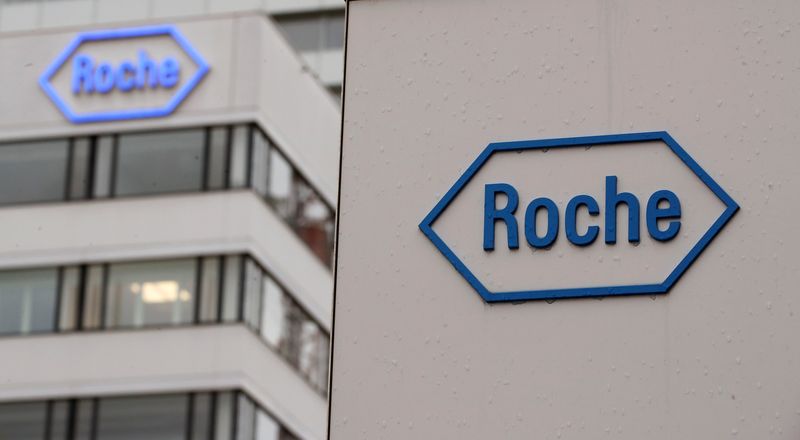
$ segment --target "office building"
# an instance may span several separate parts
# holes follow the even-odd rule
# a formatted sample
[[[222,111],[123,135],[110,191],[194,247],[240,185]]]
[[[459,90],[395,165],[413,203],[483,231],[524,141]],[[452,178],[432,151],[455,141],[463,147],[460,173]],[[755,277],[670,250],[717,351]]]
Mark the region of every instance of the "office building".
[[[4,83],[0,108],[0,352],[4,361],[0,381],[0,439],[318,439],[326,437],[329,335],[331,323],[332,257],[338,166],[340,73],[343,2],[251,1],[205,1],[31,0],[0,3],[0,81]]]

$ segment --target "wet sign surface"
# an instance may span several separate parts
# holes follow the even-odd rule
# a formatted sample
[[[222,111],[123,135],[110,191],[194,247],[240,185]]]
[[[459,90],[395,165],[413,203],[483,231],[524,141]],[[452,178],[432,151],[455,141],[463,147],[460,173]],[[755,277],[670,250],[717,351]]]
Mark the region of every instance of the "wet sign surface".
[[[626,134],[527,141],[491,143],[477,158],[420,224],[420,229],[486,302],[576,297],[666,293],[738,210],[738,205],[666,131]],[[473,232],[471,241],[448,238],[450,231],[463,231],[464,227]],[[597,164],[577,173],[579,160]],[[563,257],[567,247],[585,249]],[[506,276],[510,271],[517,283],[509,283]]]

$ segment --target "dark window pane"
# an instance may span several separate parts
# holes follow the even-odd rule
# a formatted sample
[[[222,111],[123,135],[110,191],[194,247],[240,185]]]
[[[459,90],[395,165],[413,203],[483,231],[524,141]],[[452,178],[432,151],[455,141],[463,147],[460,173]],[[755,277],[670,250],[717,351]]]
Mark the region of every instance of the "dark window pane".
[[[0,204],[7,204],[25,202],[37,202],[63,200],[65,195],[68,143],[67,139],[52,141],[30,142],[0,145]]]
[[[54,323],[56,304],[57,269],[38,269],[36,270],[25,270],[0,272],[0,334],[28,333],[32,332],[53,331]]]
[[[211,412],[212,408],[211,401],[211,393],[195,393],[193,403],[192,439],[205,440],[209,438],[212,425],[213,415]]]
[[[220,281],[220,275],[221,257],[204,257],[202,264],[202,274],[200,300],[200,314],[199,318],[201,322],[214,322],[218,321]]]
[[[99,401],[99,411],[97,423],[97,438],[103,440],[133,440],[138,439],[161,440],[184,440],[187,416],[187,403],[188,395],[167,395],[163,396],[149,396],[114,398],[104,398]]]
[[[113,159],[114,136],[101,136],[96,139],[94,157],[94,169],[92,194],[97,198],[104,198],[110,196],[112,159]]]
[[[68,440],[69,414],[69,401],[65,400],[60,400],[52,403],[51,408],[51,416],[50,425],[51,433],[48,440]]]
[[[344,18],[344,14],[330,14],[325,16],[325,21],[324,19],[325,26],[324,30],[325,34],[325,38],[324,49],[341,49],[344,45],[344,35],[345,31]]]
[[[14,403],[0,404],[0,439],[29,440],[40,440],[44,438],[46,415],[46,402],[26,402],[24,403]]]
[[[137,327],[149,325],[179,324],[193,322],[194,314],[196,261],[191,259],[155,262],[114,264],[109,266],[109,274],[106,311],[106,322],[109,327]]]
[[[253,440],[254,438],[256,409],[252,400],[243,393],[239,392],[237,395],[237,413],[236,440]]]
[[[270,152],[269,163],[269,178],[268,195],[267,199],[281,217],[285,219],[289,219],[293,211],[293,169],[291,165],[277,149],[272,148]]]
[[[198,129],[141,134],[119,135],[118,142],[115,194],[120,195],[145,194],[186,191],[197,191],[202,190],[204,130]]]
[[[215,421],[215,440],[229,440],[232,438],[233,428],[234,396],[234,392],[220,392],[216,394]]]
[[[218,127],[210,129],[209,138],[208,167],[208,189],[219,189],[224,188],[227,179],[228,153],[228,143],[229,131],[227,127]]]
[[[299,52],[312,51],[316,51],[321,49],[322,39],[322,21],[320,16],[316,14],[310,14],[306,15],[302,15],[279,17],[277,18],[279,25],[291,46]]]
[[[88,194],[89,170],[90,162],[89,158],[90,154],[90,142],[89,138],[77,138],[72,141],[71,151],[72,151],[70,178],[69,198],[72,200],[85,199]]]
[[[226,322],[239,321],[239,309],[241,294],[241,289],[240,284],[242,273],[242,257],[238,256],[226,256],[224,266],[224,280],[222,306],[222,321]]]
[[[262,196],[266,196],[268,180],[267,176],[268,164],[269,141],[259,129],[253,129],[252,134],[252,152],[251,175],[251,185],[256,192]]]

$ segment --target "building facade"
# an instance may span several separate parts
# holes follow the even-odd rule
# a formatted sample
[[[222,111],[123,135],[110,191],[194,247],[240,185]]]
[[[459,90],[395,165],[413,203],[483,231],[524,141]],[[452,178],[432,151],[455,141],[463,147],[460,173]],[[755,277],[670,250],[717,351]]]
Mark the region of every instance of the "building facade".
[[[6,83],[0,102],[0,308],[0,352],[6,361],[0,372],[0,439],[316,439],[326,437],[333,242],[338,165],[340,69],[343,3],[328,1],[164,1],[59,0],[55,1],[6,1],[0,5],[0,79]]]

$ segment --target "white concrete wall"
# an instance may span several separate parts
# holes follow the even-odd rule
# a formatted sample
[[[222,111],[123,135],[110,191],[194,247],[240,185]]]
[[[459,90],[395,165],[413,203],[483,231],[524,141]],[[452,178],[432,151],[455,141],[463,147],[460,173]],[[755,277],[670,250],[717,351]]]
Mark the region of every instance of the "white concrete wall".
[[[800,283],[800,236],[793,233],[798,216],[800,113],[798,60],[800,5],[797,1],[753,2],[626,0],[589,2],[509,0],[357,0],[349,3],[343,151],[332,388],[332,439],[425,438],[448,439],[800,439],[800,314],[797,287]],[[667,295],[486,304],[416,226],[489,142],[668,130],[742,208]],[[617,169],[642,176],[639,182],[660,183],[658,164],[620,153],[614,163],[593,159],[596,146],[570,163],[542,170],[526,159],[499,161],[493,175],[530,183],[525,173],[551,173],[548,183],[524,191],[564,201],[588,174]],[[565,283],[591,275],[580,262],[589,253],[602,250],[604,265],[626,265],[628,243],[532,250],[522,238],[518,252],[487,257],[533,260],[532,254],[565,261],[553,282]],[[480,200],[468,198],[469,209],[451,220],[447,235],[469,245],[459,250],[468,258],[483,256]],[[474,267],[481,277],[511,286],[541,287],[536,266],[527,272],[508,267]],[[673,252],[672,242],[650,247],[643,238],[639,253],[646,257]],[[685,218],[689,223],[697,205],[686,205]]]
[[[293,431],[306,439],[324,439],[326,432],[327,409],[325,398],[316,393],[281,357],[266,347],[259,337],[242,325],[212,325],[214,326],[124,331],[107,331],[66,334],[0,338],[0,351],[5,359],[0,382],[0,401],[104,396],[230,389],[242,389]]]

